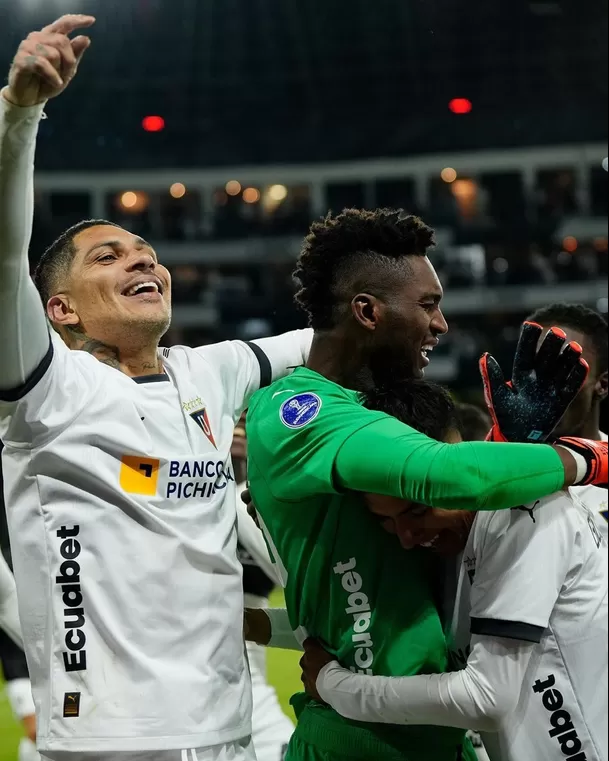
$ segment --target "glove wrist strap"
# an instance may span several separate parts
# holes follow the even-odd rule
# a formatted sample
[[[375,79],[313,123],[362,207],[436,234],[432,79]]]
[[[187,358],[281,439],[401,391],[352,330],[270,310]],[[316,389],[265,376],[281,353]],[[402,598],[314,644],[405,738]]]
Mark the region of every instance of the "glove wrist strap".
[[[576,478],[574,485],[579,484],[586,479],[588,472],[588,464],[585,457],[579,453],[568,447],[558,444],[556,445],[568,451],[575,460],[577,469]]]

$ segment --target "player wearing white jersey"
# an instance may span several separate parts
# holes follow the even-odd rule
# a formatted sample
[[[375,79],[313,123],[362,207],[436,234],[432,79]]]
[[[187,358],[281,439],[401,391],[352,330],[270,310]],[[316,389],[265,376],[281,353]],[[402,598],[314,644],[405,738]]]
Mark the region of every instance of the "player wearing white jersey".
[[[463,531],[471,517],[434,509],[402,513],[393,524],[405,547],[434,544],[437,550],[454,550],[455,544],[466,544],[461,563],[450,640],[455,663],[464,670],[438,675],[395,678],[361,676],[345,670],[314,642],[305,643],[305,686],[347,718],[362,721],[401,724],[422,724],[468,728],[481,731],[490,761],[551,761],[568,758],[572,761],[607,761],[607,547],[588,508],[567,492],[560,492],[535,503],[499,513],[478,513],[469,530]]]
[[[472,727],[480,731],[491,761],[607,761],[607,549],[590,511],[573,497],[563,492],[511,511],[476,514],[463,556],[452,628],[454,654],[465,670],[449,674],[391,679],[353,675],[334,662],[320,670],[316,685],[321,697],[343,715],[361,721]],[[438,516],[433,531],[447,530],[446,516]]]
[[[252,737],[258,761],[282,761],[294,728],[292,722],[282,711],[276,691],[267,678],[266,649],[254,642],[246,641],[252,684],[253,715],[252,720]],[[238,556],[243,566],[243,579],[244,601],[246,608],[264,609],[268,607],[269,594],[279,582],[263,536],[238,495],[237,508]],[[231,454],[236,478],[240,482],[236,492],[239,496],[246,488],[247,442],[243,415],[235,429]]]
[[[90,40],[82,35],[70,41],[68,34],[95,21],[91,16],[66,16],[25,40],[19,48],[0,100],[0,415],[6,497],[21,619],[37,710],[39,747],[44,757],[69,761],[135,759],[150,761],[235,761],[255,758],[251,741],[251,690],[243,643],[241,569],[237,556],[235,476],[229,458],[234,425],[255,389],[306,360],[312,334],[302,331],[253,343],[231,342],[199,348],[157,349],[170,320],[170,276],[147,243],[109,222],[86,222],[65,233],[44,255],[35,278],[53,329],[50,333],[38,292],[29,276],[27,253],[32,228],[34,145],[44,103],[67,87]]]
[[[557,427],[555,434],[559,436],[577,436],[607,441],[607,435],[600,431],[600,409],[602,401],[607,398],[609,384],[608,375],[608,347],[607,322],[600,314],[580,304],[562,303],[553,303],[535,311],[527,320],[541,324],[546,330],[558,325],[567,335],[568,340],[574,340],[582,346],[583,351],[582,355],[590,367],[589,375],[583,387]],[[608,540],[608,519],[607,490],[593,486],[571,487],[572,493],[585,503],[594,515],[601,534]]]

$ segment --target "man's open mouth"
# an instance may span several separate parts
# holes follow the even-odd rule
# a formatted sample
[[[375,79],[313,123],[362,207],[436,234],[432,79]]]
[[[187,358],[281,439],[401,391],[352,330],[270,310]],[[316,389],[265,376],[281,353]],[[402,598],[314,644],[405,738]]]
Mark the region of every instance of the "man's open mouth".
[[[163,290],[162,286],[159,282],[150,280],[151,281],[143,281],[133,285],[123,292],[123,295],[129,297],[137,296],[143,294],[163,294]]]
[[[422,346],[421,351],[420,352],[425,364],[429,363],[428,353],[432,352],[437,344],[426,344]]]

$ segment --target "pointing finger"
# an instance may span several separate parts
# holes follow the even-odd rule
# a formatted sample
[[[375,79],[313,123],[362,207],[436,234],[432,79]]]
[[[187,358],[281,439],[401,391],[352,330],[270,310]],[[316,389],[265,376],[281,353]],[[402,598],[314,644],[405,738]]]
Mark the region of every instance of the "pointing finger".
[[[47,32],[63,34],[69,34],[80,28],[87,28],[93,25],[96,19],[92,16],[79,14],[66,14],[42,29],[42,32]]]

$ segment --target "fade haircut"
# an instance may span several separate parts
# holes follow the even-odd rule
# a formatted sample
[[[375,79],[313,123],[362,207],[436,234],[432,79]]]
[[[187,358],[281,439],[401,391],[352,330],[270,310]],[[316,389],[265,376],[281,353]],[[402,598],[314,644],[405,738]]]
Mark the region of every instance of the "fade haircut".
[[[607,337],[608,323],[602,315],[584,305],[561,302],[545,306],[532,313],[526,320],[545,325],[564,326],[580,332],[590,340],[596,355],[599,375],[608,371],[608,354]]]
[[[394,417],[422,433],[438,441],[445,441],[450,431],[459,430],[459,423],[454,402],[446,389],[435,383],[418,379],[407,379],[396,381],[385,387],[380,387],[367,392],[363,396],[363,405],[369,409],[383,412]]]
[[[330,329],[336,325],[344,314],[340,308],[346,306],[358,291],[370,289],[376,295],[382,296],[389,293],[399,268],[404,268],[410,256],[425,256],[434,243],[434,232],[418,217],[406,214],[403,210],[381,209],[371,210],[347,209],[334,217],[331,212],[323,219],[313,223],[301,249],[294,275],[299,287],[294,300],[307,313],[310,326],[318,330]]]
[[[86,229],[97,226],[106,226],[119,227],[116,223],[101,219],[92,219],[79,222],[71,227],[63,233],[46,249],[37,266],[34,275],[34,281],[40,295],[45,308],[50,298],[58,292],[67,278],[73,260],[76,253],[76,248],[74,240],[77,235]]]

